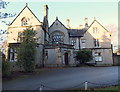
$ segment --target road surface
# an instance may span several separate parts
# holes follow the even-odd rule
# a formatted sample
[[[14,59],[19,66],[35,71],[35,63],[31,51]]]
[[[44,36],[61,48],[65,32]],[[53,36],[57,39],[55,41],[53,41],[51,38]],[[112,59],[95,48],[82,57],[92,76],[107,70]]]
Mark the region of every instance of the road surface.
[[[61,89],[78,88],[84,88],[85,84],[84,82],[86,81],[88,82],[87,86],[89,87],[87,88],[94,87],[100,87],[112,85],[117,85],[118,83],[118,67],[114,66],[115,67],[80,67],[72,68],[54,69],[41,69],[40,72],[41,70],[40,74],[31,75],[23,78],[19,78],[14,80],[6,81],[8,82],[3,82],[3,90],[36,90],[40,88],[41,86],[42,90],[57,90]]]

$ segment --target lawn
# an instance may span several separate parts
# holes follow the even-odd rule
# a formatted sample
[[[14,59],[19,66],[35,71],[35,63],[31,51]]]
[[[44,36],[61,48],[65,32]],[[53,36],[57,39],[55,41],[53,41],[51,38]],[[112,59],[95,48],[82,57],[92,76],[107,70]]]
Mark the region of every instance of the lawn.
[[[87,90],[84,90],[80,88],[73,89],[70,91],[75,92],[73,91],[78,92],[120,92],[120,86],[112,86],[110,87],[98,88],[91,88]]]

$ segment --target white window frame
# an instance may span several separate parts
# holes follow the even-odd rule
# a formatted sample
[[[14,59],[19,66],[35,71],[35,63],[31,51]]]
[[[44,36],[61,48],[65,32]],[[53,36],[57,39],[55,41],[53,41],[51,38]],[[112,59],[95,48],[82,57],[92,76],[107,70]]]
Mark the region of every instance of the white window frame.
[[[103,60],[101,53],[102,52],[95,52],[94,55],[95,62],[102,62]]]
[[[81,40],[82,44],[82,48],[86,48],[86,39],[83,39]]]
[[[10,53],[10,59],[9,57],[10,62],[14,62],[17,61],[17,55],[16,50],[13,50],[13,48],[10,48],[10,50],[9,55]],[[14,56],[13,57],[13,55],[14,55]]]

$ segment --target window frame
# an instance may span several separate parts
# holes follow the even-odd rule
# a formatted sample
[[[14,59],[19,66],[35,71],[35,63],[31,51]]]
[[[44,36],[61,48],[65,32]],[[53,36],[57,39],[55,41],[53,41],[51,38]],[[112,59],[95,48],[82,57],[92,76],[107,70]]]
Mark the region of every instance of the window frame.
[[[82,47],[82,48],[86,48],[86,39],[81,39]]]
[[[53,44],[65,43],[64,42],[64,38],[65,36],[63,32],[57,30],[51,33],[51,40]]]
[[[103,62],[103,60],[102,53],[100,52],[95,52],[94,55],[95,62]]]
[[[93,27],[93,33],[98,33],[98,28],[97,27]]]
[[[30,19],[26,17],[23,17],[21,20],[21,26],[26,26],[30,23],[28,23]]]
[[[94,37],[93,41],[94,39],[94,47],[100,47],[100,44],[99,39],[95,39]]]
[[[12,62],[16,62],[17,60],[17,53],[15,48],[9,48],[9,61]]]

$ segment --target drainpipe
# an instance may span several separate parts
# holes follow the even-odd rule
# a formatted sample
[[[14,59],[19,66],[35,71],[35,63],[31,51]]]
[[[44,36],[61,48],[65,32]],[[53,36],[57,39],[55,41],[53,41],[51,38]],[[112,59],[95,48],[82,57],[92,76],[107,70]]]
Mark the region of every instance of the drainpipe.
[[[79,45],[79,51],[81,49],[80,46],[80,37],[78,37]]]
[[[45,46],[43,44],[43,53],[42,57],[43,55],[42,60],[42,67],[44,67],[44,62],[45,58],[44,60],[45,56]]]
[[[113,45],[111,44],[112,56],[113,64],[114,66],[114,60],[113,49]]]

